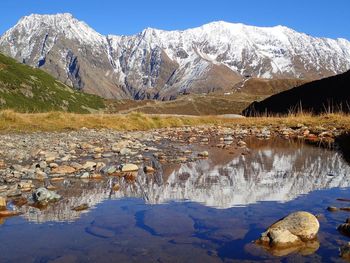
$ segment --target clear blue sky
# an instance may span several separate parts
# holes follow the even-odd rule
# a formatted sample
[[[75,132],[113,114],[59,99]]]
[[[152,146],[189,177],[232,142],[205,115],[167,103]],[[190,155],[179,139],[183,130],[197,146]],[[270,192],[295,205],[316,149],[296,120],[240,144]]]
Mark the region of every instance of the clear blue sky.
[[[198,26],[212,21],[223,20],[229,22],[239,22],[251,25],[264,26],[284,25],[305,33],[315,36],[338,38],[342,37],[350,40],[350,0],[230,0],[129,0],[125,1],[115,0],[0,0],[0,35],[15,24],[20,17],[33,13],[48,14],[66,12],[72,13],[77,18],[84,21],[100,33],[105,34],[122,34],[127,35],[137,33],[147,27],[153,27],[161,29],[184,29]]]

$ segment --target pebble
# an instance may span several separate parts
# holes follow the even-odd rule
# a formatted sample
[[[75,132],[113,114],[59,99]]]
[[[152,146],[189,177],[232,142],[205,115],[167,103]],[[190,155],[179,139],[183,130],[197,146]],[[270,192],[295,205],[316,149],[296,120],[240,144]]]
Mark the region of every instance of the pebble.
[[[5,210],[6,208],[6,198],[2,197],[0,197],[0,210]]]
[[[154,173],[155,171],[156,170],[152,167],[150,166],[145,166],[144,168],[144,172],[147,173]]]
[[[205,158],[209,157],[209,155],[208,151],[203,151],[197,154],[199,155],[197,156]]]
[[[129,163],[125,164],[121,166],[121,171],[124,172],[129,172],[138,171],[138,169],[139,169],[137,165]]]

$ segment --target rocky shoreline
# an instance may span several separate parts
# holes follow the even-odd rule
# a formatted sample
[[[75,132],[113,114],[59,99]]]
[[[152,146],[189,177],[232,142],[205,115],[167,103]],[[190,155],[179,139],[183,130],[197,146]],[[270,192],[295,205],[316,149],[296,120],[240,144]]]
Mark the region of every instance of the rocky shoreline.
[[[21,134],[17,133],[5,134],[0,135],[0,142],[2,146],[0,153],[0,196],[9,199],[20,197],[24,193],[33,192],[36,187],[43,187],[54,189],[53,183],[67,178],[84,179],[102,179],[108,176],[118,176],[123,177],[132,182],[133,176],[127,173],[137,172],[140,168],[149,174],[155,171],[154,160],[164,163],[185,163],[195,161],[202,158],[207,158],[209,154],[206,148],[215,147],[231,153],[250,154],[244,139],[248,137],[254,137],[265,140],[278,136],[287,139],[301,139],[309,143],[320,145],[332,145],[334,141],[342,132],[335,129],[327,130],[322,127],[317,127],[311,130],[301,124],[296,127],[282,128],[275,128],[269,127],[249,129],[238,127],[205,126],[161,129],[143,132],[121,132],[110,130],[93,130],[84,128],[78,131],[60,132],[51,133],[43,132]],[[201,147],[201,151],[196,150],[196,145]]]

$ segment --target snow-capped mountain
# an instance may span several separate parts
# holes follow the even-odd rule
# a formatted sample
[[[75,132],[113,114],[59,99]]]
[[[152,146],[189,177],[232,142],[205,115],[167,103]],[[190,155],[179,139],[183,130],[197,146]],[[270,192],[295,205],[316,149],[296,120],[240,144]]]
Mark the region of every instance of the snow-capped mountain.
[[[149,28],[134,36],[103,36],[69,14],[58,14],[56,15],[32,15],[24,17],[0,38],[0,51],[30,65],[42,68],[62,81],[84,91],[97,94],[109,98],[171,98],[184,91],[199,92],[230,89],[246,76],[252,76],[266,78],[299,78],[316,79],[344,72],[350,69],[350,42],[344,39],[316,38],[282,26],[270,27],[258,27],[222,22],[214,22],[197,28],[180,31],[166,31]]]

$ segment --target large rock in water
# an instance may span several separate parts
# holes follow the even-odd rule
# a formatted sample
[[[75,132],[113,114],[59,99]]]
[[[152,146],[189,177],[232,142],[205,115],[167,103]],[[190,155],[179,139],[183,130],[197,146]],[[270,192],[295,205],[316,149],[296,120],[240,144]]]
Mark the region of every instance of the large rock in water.
[[[303,247],[308,246],[308,242],[316,240],[319,227],[319,223],[316,217],[308,212],[301,211],[293,213],[271,225],[261,236],[257,243],[273,249],[283,249],[297,247]]]

